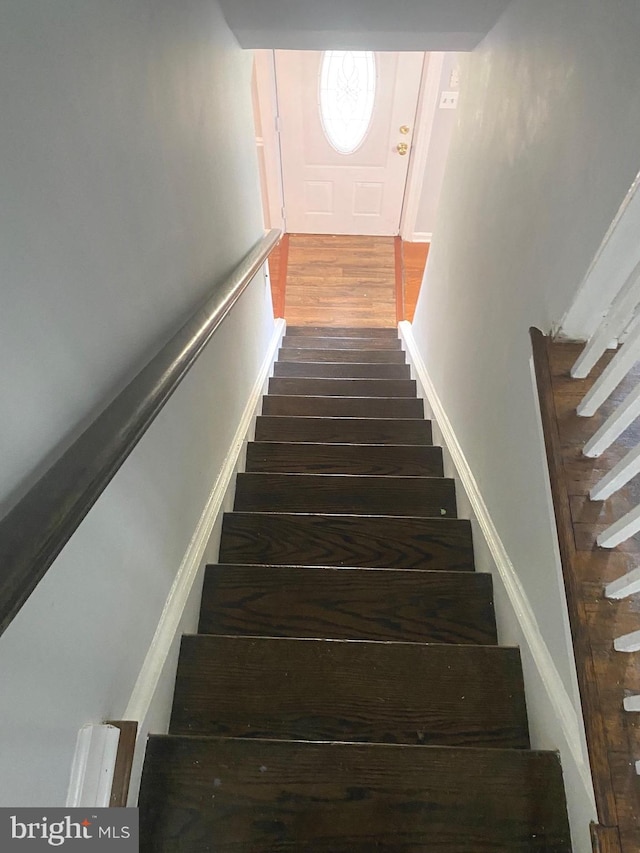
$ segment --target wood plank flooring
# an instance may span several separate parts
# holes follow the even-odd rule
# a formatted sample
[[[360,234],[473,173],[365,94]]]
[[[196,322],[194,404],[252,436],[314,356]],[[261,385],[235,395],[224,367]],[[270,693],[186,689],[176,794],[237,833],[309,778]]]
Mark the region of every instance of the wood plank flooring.
[[[323,234],[285,234],[269,258],[269,265],[274,317],[283,317],[292,325],[344,328],[350,323],[358,327],[371,329],[394,326],[400,319],[412,322],[429,250],[430,243],[408,243],[398,237],[335,236]]]
[[[274,317],[279,318],[284,317],[286,284],[287,276],[288,258],[289,234],[283,234],[279,243],[274,249],[270,255],[268,260],[270,281],[273,305]]]
[[[416,305],[421,286],[430,247],[430,243],[415,243],[403,241],[402,246],[404,318],[412,323],[414,317]]]
[[[587,379],[573,380],[568,373],[582,348],[579,344],[555,343],[537,333],[534,347],[557,522],[579,680],[600,824],[595,833],[601,850],[610,853],[638,853],[640,849],[640,782],[633,765],[640,756],[640,715],[623,711],[623,697],[640,691],[640,653],[623,653],[614,651],[613,638],[640,628],[640,594],[618,602],[603,598],[604,585],[640,564],[640,535],[613,549],[601,549],[594,543],[599,530],[640,502],[640,475],[608,501],[589,501],[588,491],[629,449],[640,442],[640,422],[633,423],[601,458],[591,459],[582,455],[582,447],[616,405],[640,380],[640,368],[635,369],[593,418],[579,418],[575,407],[614,355],[607,351]]]
[[[269,260],[274,316],[284,317],[290,325],[343,329],[353,323],[364,330],[395,326],[400,319],[413,320],[430,244],[405,242],[398,237],[382,237],[285,234]]]
[[[393,237],[370,237],[290,234],[284,317],[290,325],[315,325],[325,327],[343,327],[352,325],[363,327],[392,327],[396,325],[394,262],[394,250]]]

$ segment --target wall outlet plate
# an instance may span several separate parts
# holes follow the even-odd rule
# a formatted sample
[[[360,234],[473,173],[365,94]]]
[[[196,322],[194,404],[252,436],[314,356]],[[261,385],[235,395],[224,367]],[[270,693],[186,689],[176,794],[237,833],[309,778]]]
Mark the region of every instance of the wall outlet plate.
[[[459,91],[442,91],[440,96],[439,109],[455,109],[458,103]]]

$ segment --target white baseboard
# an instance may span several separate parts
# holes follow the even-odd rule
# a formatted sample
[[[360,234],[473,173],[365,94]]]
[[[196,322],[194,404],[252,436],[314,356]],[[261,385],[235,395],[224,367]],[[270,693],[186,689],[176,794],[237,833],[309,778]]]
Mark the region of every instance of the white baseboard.
[[[169,652],[174,642],[177,631],[216,520],[223,506],[223,501],[236,470],[236,465],[256,413],[286,325],[284,320],[275,320],[275,330],[241,419],[220,471],[168,595],[154,636],[144,661],[122,719],[142,722],[147,715]]]
[[[541,680],[558,720],[585,789],[593,799],[593,790],[590,769],[585,760],[581,721],[571,698],[567,691],[542,634],[532,607],[491,516],[474,476],[422,358],[410,323],[402,320],[399,324],[399,332],[417,380],[430,406],[471,507],[488,547],[530,651]]]
[[[149,713],[171,651],[176,642],[182,619],[196,580],[200,573],[206,550],[216,522],[224,506],[225,498],[233,484],[233,480],[242,452],[259,409],[267,380],[271,372],[286,325],[285,320],[279,319],[275,321],[275,329],[241,418],[220,470],[174,580],[165,603],[156,629],[126,707],[120,718],[139,722],[135,762],[139,768],[146,744],[147,730],[143,724]],[[69,797],[77,797],[77,773],[72,778],[73,792],[70,788]]]
[[[413,232],[410,239],[406,242],[431,242],[432,238],[432,232]]]

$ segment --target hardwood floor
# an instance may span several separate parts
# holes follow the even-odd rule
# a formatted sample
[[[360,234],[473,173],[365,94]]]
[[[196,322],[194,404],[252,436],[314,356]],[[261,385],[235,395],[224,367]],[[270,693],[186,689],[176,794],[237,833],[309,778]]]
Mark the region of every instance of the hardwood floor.
[[[274,249],[269,257],[269,264],[270,280],[273,304],[274,317],[279,318],[284,318],[286,281],[287,277],[289,234],[284,234],[278,245]]]
[[[382,237],[285,234],[269,259],[271,286],[275,317],[285,317],[289,325],[336,327],[355,325],[362,327],[394,327],[402,318],[412,322],[429,249],[430,243],[408,243],[397,237]]]
[[[289,325],[313,325],[333,327],[353,326],[368,327],[392,327],[396,325],[394,273],[394,249],[392,237],[372,237],[290,234],[284,317]]]
[[[414,317],[416,305],[421,286],[430,247],[430,243],[414,243],[402,241],[403,285],[404,319],[412,322]]]
[[[640,849],[640,778],[635,774],[634,761],[640,758],[640,715],[623,711],[623,697],[640,692],[640,653],[615,652],[612,639],[640,628],[640,593],[618,602],[604,598],[603,586],[639,565],[640,535],[613,549],[599,548],[594,542],[601,529],[640,502],[640,475],[607,501],[590,501],[588,491],[631,447],[640,443],[640,422],[633,423],[601,458],[593,459],[583,456],[581,448],[621,399],[640,382],[640,368],[636,367],[593,418],[580,418],[575,407],[614,355],[607,351],[587,380],[574,380],[568,374],[580,351],[581,344],[553,343],[534,331],[534,352],[558,531],[584,715],[600,824],[596,831],[602,853],[638,853]]]

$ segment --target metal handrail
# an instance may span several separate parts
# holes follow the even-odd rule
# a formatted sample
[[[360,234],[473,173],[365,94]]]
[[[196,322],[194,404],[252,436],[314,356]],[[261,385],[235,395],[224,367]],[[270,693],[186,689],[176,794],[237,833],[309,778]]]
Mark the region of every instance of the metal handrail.
[[[99,415],[0,522],[0,634],[6,629],[118,470],[144,434],[265,261],[282,234],[277,228],[266,234],[241,261],[231,275],[214,287],[213,294]]]

